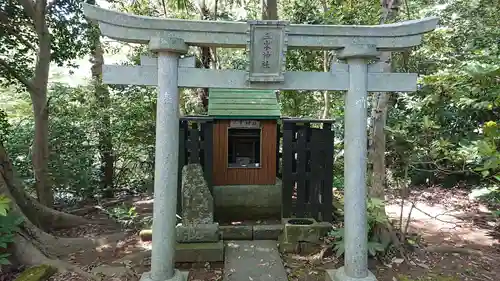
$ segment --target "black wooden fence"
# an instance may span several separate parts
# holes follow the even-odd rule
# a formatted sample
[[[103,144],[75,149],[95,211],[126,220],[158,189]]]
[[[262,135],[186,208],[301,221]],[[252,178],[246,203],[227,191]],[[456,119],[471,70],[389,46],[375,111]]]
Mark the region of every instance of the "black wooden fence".
[[[195,163],[200,163],[203,168],[205,179],[211,192],[212,192],[212,175],[213,145],[213,118],[205,117],[196,117],[184,117],[180,119],[179,146],[179,165],[177,201],[177,210],[179,214],[181,213],[182,191],[182,169],[186,164]]]
[[[283,119],[282,172],[282,181],[283,185],[282,194],[282,217],[309,217],[314,218],[319,221],[333,221],[332,210],[332,198],[333,170],[334,136],[332,129],[332,121],[320,120]]]

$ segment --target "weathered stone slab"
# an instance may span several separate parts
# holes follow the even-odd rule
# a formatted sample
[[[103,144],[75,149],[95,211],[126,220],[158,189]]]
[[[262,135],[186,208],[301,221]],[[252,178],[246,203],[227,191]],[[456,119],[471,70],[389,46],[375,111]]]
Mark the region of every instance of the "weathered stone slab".
[[[186,225],[180,225],[176,227],[177,242],[182,243],[209,242],[217,242],[220,238],[219,227],[218,223],[213,223],[211,224]]]
[[[203,170],[200,164],[188,164],[183,167],[182,172],[182,221],[183,225],[213,224],[213,199],[207,184],[204,178]]]
[[[250,225],[232,225],[228,226],[220,226],[220,230],[222,238],[222,239],[229,240],[252,240],[253,238],[253,227]]]
[[[280,234],[282,233],[283,229],[283,225],[279,224],[280,225],[254,225],[253,228],[253,239],[256,240],[277,240]]]
[[[176,246],[175,258],[175,262],[197,262],[224,261],[224,244],[222,240],[218,242],[200,243],[178,243]]]
[[[223,281],[247,281],[251,280],[258,281],[287,281],[287,275],[280,255],[278,251],[276,241],[264,240],[252,241],[230,241],[226,243],[225,252],[224,274]]]

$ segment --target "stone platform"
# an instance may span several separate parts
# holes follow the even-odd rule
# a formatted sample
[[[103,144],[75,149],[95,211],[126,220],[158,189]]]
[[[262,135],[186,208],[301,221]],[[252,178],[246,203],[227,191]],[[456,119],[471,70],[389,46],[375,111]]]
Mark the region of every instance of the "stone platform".
[[[230,241],[226,242],[225,251],[225,260],[223,281],[247,281],[251,280],[260,281],[287,281],[287,275],[280,255],[278,251],[277,242],[270,240],[255,240],[253,241]]]

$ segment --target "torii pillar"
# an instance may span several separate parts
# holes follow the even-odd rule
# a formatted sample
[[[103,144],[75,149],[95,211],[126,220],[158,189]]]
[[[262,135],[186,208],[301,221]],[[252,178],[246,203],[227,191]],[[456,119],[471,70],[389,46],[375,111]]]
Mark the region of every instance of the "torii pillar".
[[[147,281],[179,281],[184,280],[181,272],[173,267],[174,263],[176,236],[176,220],[178,165],[179,129],[179,101],[178,78],[179,56],[187,52],[188,47],[182,39],[165,37],[152,37],[149,42],[149,50],[158,54],[158,76],[156,124],[155,159],[154,196],[152,235],[151,271],[144,274],[140,280]]]
[[[349,88],[345,96],[344,165],[344,179],[345,183],[344,194],[344,211],[345,215],[344,224],[345,265],[334,272],[334,281],[375,281],[376,277],[368,269],[367,207],[366,203],[367,193],[366,178],[367,156],[367,104],[368,82],[368,61],[377,57],[379,53],[375,45],[352,45],[345,47],[337,56],[347,61],[349,74]]]

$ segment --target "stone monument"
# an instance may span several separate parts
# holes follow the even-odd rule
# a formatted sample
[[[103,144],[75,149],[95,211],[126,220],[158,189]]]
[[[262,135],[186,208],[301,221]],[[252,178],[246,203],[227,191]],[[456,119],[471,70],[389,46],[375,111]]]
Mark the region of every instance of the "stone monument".
[[[98,22],[102,35],[124,42],[148,44],[154,57],[144,59],[140,66],[128,66],[108,65],[103,68],[103,82],[111,84],[156,85],[158,89],[156,136],[153,231],[153,245],[151,271],[143,276],[144,280],[162,281],[183,279],[181,274],[174,269],[175,233],[178,168],[179,87],[290,90],[326,90],[347,91],[345,102],[345,266],[337,270],[332,279],[338,281],[372,281],[376,279],[367,267],[366,182],[367,132],[367,92],[407,92],[416,91],[416,74],[404,73],[382,73],[380,63],[368,64],[370,60],[377,59],[380,51],[400,51],[420,44],[423,34],[435,29],[438,19],[431,18],[374,26],[348,26],[293,24],[283,21],[253,21],[249,22],[197,21],[155,18],[125,14],[84,4],[84,12],[87,17]],[[222,48],[249,48],[249,65],[248,71],[199,69],[182,62],[181,55],[186,53],[188,46],[208,46]],[[330,72],[285,72],[286,48],[301,48],[335,50],[346,63],[332,64]]]
[[[223,242],[220,240],[219,227],[218,223],[214,223],[214,202],[210,191],[204,177],[202,168],[200,164],[188,164],[182,168],[182,224],[178,225],[176,230],[177,240],[176,256],[175,257],[177,262],[195,262],[218,261],[223,261]]]

